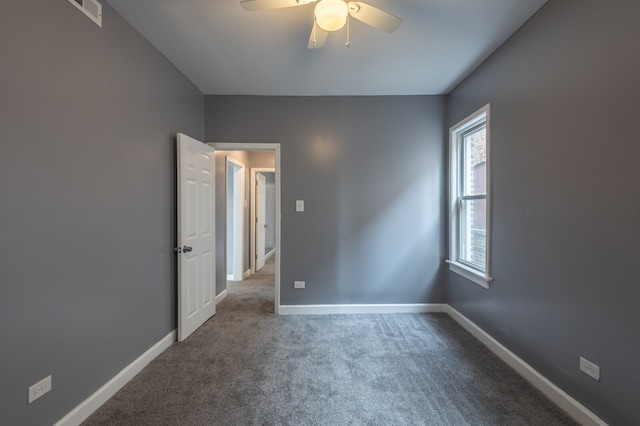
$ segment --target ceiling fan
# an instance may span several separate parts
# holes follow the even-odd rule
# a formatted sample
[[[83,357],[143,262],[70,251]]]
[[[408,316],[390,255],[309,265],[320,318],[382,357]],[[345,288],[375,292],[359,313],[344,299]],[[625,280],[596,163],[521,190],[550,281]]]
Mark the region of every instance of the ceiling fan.
[[[363,2],[349,2],[341,0],[241,0],[241,6],[248,11],[256,11],[301,6],[316,2],[314,14],[314,23],[309,40],[308,49],[323,48],[329,32],[340,30],[348,21],[349,16],[377,29],[390,33],[396,30],[403,23],[401,19],[385,11]],[[347,37],[347,47],[349,47],[349,41]]]

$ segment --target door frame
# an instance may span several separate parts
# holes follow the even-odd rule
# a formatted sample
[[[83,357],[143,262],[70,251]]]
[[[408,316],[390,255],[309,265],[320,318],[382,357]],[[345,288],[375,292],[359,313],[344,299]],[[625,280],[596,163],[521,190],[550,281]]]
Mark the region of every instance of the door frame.
[[[248,151],[273,152],[275,157],[275,243],[276,247],[275,254],[275,291],[274,308],[275,314],[279,314],[280,306],[280,292],[281,284],[280,280],[281,262],[281,147],[279,143],[245,143],[223,142],[207,142],[207,144],[213,147],[217,150],[228,151]]]
[[[225,192],[228,194],[229,185],[228,178],[230,163],[238,167],[238,171],[234,171],[234,198],[233,202],[234,226],[232,238],[233,238],[233,264],[232,271],[227,270],[227,280],[242,281],[244,270],[244,219],[245,197],[245,165],[241,162],[229,156],[225,156]],[[228,231],[227,226],[224,231]]]
[[[256,229],[256,205],[255,201],[256,199],[255,182],[257,173],[264,172],[275,172],[275,168],[258,168],[250,168],[250,195],[251,193],[250,213],[251,217],[250,222],[250,266],[252,274],[256,273],[257,254],[256,251],[257,238]]]

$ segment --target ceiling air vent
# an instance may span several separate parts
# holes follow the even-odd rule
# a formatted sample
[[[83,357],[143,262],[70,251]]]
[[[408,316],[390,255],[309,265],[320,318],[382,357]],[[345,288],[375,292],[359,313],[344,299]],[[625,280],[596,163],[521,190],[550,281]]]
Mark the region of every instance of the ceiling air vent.
[[[99,26],[102,27],[102,5],[96,0],[67,0],[75,6]]]

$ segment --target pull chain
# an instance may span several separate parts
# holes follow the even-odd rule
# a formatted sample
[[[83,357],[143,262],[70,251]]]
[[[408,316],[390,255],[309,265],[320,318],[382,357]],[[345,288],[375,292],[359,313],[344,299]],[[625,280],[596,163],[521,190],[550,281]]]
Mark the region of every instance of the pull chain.
[[[350,14],[348,14],[347,17],[347,40],[345,45],[348,49],[350,46]]]
[[[317,22],[315,16],[314,17],[313,35],[313,44],[315,47],[317,43],[316,36],[316,30]]]

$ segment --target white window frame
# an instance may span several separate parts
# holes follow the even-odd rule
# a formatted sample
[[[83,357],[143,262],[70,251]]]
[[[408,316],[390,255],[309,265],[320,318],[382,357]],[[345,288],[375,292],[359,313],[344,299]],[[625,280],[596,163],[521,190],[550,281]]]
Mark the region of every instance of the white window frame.
[[[493,279],[490,274],[491,256],[491,211],[490,150],[490,104],[488,104],[451,127],[449,140],[450,148],[449,216],[449,257],[447,261],[450,270],[485,288],[489,289],[489,284]],[[460,204],[459,200],[462,190],[460,186],[460,169],[462,149],[461,150],[462,136],[466,132],[484,122],[486,126],[486,247],[484,271],[478,270],[458,261],[458,254],[460,243]]]

